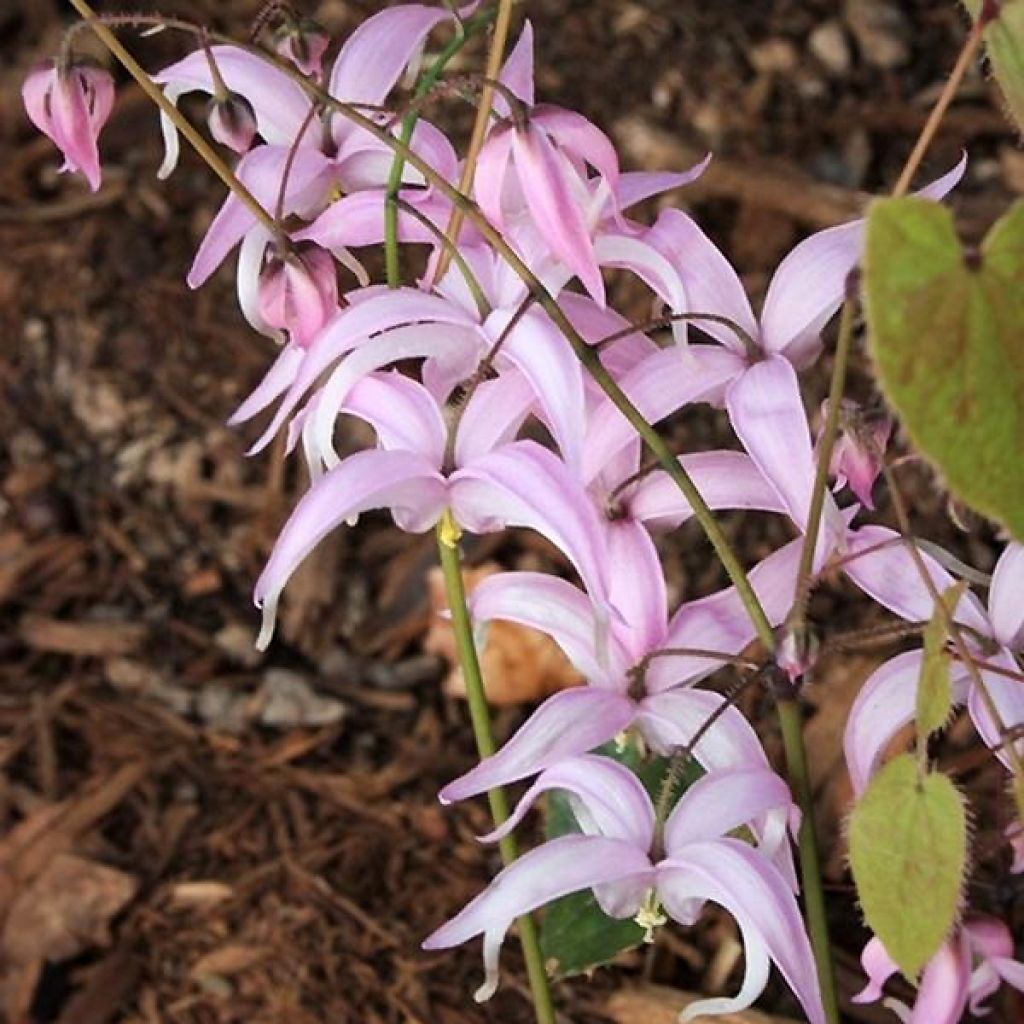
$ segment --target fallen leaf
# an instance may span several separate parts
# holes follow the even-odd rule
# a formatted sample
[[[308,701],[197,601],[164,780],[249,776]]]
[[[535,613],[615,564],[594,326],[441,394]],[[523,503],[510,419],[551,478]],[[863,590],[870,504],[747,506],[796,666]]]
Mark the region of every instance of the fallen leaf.
[[[110,920],[125,907],[137,890],[137,881],[126,873],[73,854],[63,853],[56,856],[34,882],[14,899],[5,922],[0,945],[7,959],[19,964],[29,964],[42,960],[57,962],[73,957],[90,948],[107,946],[110,942]]]

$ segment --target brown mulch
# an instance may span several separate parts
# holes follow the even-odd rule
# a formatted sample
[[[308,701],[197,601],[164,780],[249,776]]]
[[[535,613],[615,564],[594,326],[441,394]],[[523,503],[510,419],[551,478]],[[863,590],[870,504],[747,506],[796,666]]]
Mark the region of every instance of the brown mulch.
[[[56,0],[7,0],[0,8],[0,743],[0,1018],[18,1024],[340,1024],[512,1022],[532,1019],[520,957],[510,941],[499,996],[481,1008],[469,999],[480,977],[478,946],[427,956],[418,942],[477,891],[496,868],[496,856],[473,839],[487,828],[483,803],[441,810],[435,792],[473,760],[464,706],[442,692],[443,660],[423,652],[433,540],[402,535],[376,516],[334,537],[288,589],[276,642],[265,656],[255,651],[251,588],[302,478],[280,455],[245,460],[246,434],[223,424],[274,353],[241,322],[230,269],[193,294],[183,276],[222,193],[191,156],[164,186],[154,180],[160,152],[155,114],[127,84],[103,137],[104,188],[93,197],[79,180],[56,175],[57,155],[21,116],[18,88],[28,66],[56,49],[67,8]],[[756,294],[783,252],[805,232],[845,218],[894,177],[963,38],[964,22],[953,4],[875,2],[554,0],[521,6],[537,27],[540,95],[580,109],[614,134],[628,167],[677,166],[715,150],[712,172],[684,197],[736,261]],[[810,725],[845,994],[857,988],[856,956],[863,938],[843,862],[839,822],[848,795],[836,745],[844,714],[862,679],[893,648],[826,659]],[[1024,183],[1023,157],[980,74],[968,81],[928,158],[928,170],[944,171],[967,145],[972,171],[952,202],[966,235],[978,236]],[[618,970],[556,986],[559,1007],[577,1024],[608,1018],[608,993],[627,977],[696,989],[719,976],[731,929],[717,918],[694,933],[668,932],[653,952],[627,955]],[[954,729],[939,754],[972,793],[979,850],[973,902],[1020,923],[1021,900],[998,837],[1007,814],[999,776],[966,731]],[[995,557],[989,529],[961,534],[929,475],[912,467],[903,471],[921,533],[986,571]],[[671,592],[682,600],[723,584],[694,527],[664,542]],[[474,561],[562,568],[545,544],[520,536],[483,540],[470,549]],[[167,8],[243,33],[260,5],[248,0],[177,0]],[[832,631],[881,621],[838,585],[823,588],[811,610]],[[783,526],[732,515],[726,526],[751,563],[787,537]],[[728,438],[720,416],[705,411],[683,415],[670,428],[680,444],[707,448]],[[308,4],[332,31],[347,32],[380,3]],[[151,67],[181,54],[184,43],[165,35],[135,46]],[[745,699],[771,750],[778,747],[767,699],[755,693]],[[792,1017],[795,1006],[778,984],[764,1005]],[[640,290],[619,286],[622,308],[645,316]],[[1019,1020],[1020,1004],[1007,994],[990,1020]],[[497,713],[497,731],[506,736],[523,716],[515,707]],[[827,360],[810,384],[812,407],[823,392]],[[862,358],[853,383],[865,395],[871,388]],[[462,129],[466,110],[442,114]],[[849,1019],[887,1020],[870,1008]]]

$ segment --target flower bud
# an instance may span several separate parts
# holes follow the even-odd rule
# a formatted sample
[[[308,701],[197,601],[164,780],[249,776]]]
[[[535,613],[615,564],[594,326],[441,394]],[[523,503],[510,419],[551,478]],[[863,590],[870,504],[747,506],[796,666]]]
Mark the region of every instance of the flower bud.
[[[283,255],[275,255],[268,264],[260,277],[258,298],[260,315],[270,327],[287,331],[292,341],[301,348],[308,348],[338,307],[337,279],[333,258],[329,252],[311,243],[302,243],[293,251]]]
[[[218,142],[241,154],[246,153],[250,148],[258,130],[255,112],[250,102],[238,92],[228,92],[224,99],[212,98],[208,107],[208,124],[211,135]]]
[[[842,399],[840,405],[839,433],[832,450],[829,471],[834,476],[836,489],[848,485],[859,501],[869,509],[874,509],[872,490],[881,468],[892,427],[892,419],[883,412],[874,412],[863,408],[851,400]],[[822,405],[823,423],[827,410],[827,402]]]
[[[322,27],[312,19],[306,18],[297,19],[289,18],[274,35],[274,48],[279,55],[293,62],[303,74],[319,79],[322,72],[322,59],[331,39]]]
[[[67,67],[51,61],[29,73],[22,87],[22,96],[26,111],[33,124],[56,144],[64,156],[62,171],[79,171],[86,177],[93,192],[101,185],[101,172],[97,144],[99,134],[110,114],[114,99],[114,83],[110,74],[97,66],[80,62]]]

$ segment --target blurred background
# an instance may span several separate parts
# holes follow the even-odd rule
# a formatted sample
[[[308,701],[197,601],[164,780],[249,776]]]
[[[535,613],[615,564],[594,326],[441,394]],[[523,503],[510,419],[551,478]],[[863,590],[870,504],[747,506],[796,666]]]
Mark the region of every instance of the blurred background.
[[[1,0],[0,22],[0,1018],[15,1024],[455,1024],[532,1019],[519,959],[509,943],[501,992],[484,1008],[469,1000],[480,974],[478,945],[427,957],[418,942],[478,890],[497,863],[472,837],[487,830],[483,804],[441,810],[435,791],[473,761],[466,713],[450,673],[432,536],[405,536],[375,515],[333,537],[290,584],[272,649],[257,653],[251,587],[304,478],[280,453],[246,460],[252,430],[230,431],[224,420],[261,375],[276,349],[244,324],[234,298],[233,260],[196,294],[183,278],[224,190],[189,152],[168,183],[155,180],[162,151],[154,109],[123,74],[116,109],[100,140],[105,184],[92,195],[81,178],[57,174],[59,155],[23,116],[19,85],[33,64],[55,54],[72,13],[61,0]],[[960,48],[967,18],[954,2],[783,0],[547,0],[516,5],[536,26],[538,98],[581,110],[615,139],[625,169],[683,169],[713,150],[709,172],[669,202],[685,204],[737,264],[756,299],[781,256],[803,235],[857,215],[869,194],[891,186]],[[559,984],[556,996],[570,1021],[670,1022],[681,999],[656,986],[731,992],[740,958],[733,923],[713,915],[688,933],[662,930],[656,947],[623,956],[619,970]],[[808,733],[823,828],[844,997],[861,987],[856,958],[864,938],[845,870],[839,823],[849,793],[838,745],[849,702],[892,646],[828,653],[810,696]],[[966,178],[951,199],[963,235],[977,239],[1024,185],[1024,161],[991,85],[979,70],[970,74],[924,163],[922,182],[971,155]],[[1006,874],[1002,778],[968,728],[954,727],[939,750],[943,765],[971,790],[978,839],[974,904],[1020,923],[1020,893]],[[575,678],[545,641],[496,627],[485,658],[502,737],[537,699]],[[900,470],[920,534],[987,572],[997,550],[983,522],[965,534],[932,476],[913,462]],[[673,599],[691,599],[725,584],[694,524],[662,542]],[[479,573],[505,566],[568,571],[550,547],[528,534],[468,540],[467,554]],[[170,0],[158,9],[245,36],[262,8],[255,0]],[[817,592],[811,615],[831,632],[882,621],[837,580]],[[677,417],[667,428],[682,450],[733,443],[720,414],[701,408]],[[730,514],[726,526],[750,564],[788,538],[787,526]],[[340,40],[384,4],[295,0]],[[144,40],[122,35],[151,71],[184,55],[190,40],[170,33]],[[613,299],[628,316],[646,318],[651,300],[634,282],[615,281]],[[748,692],[743,702],[773,752],[778,748],[767,696]],[[472,112],[444,103],[429,115],[463,139]],[[830,367],[826,356],[808,380],[808,408],[816,411]],[[858,398],[873,396],[863,349],[851,379]],[[797,1016],[781,984],[766,993],[765,1006]],[[886,1010],[848,1007],[851,1021],[892,1020]],[[1007,993],[991,1020],[1022,1019]],[[479,42],[460,58],[468,70],[483,62]],[[86,32],[80,49],[110,63]],[[352,448],[369,440],[351,425]],[[892,521],[884,494],[878,517]]]

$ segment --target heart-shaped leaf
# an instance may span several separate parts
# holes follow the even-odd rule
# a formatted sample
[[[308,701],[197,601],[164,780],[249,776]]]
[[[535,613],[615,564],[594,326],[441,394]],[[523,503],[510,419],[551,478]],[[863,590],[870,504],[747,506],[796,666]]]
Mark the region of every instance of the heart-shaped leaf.
[[[1002,0],[998,15],[986,25],[983,35],[993,74],[1005,99],[1008,114],[1020,131],[1024,132],[1024,0]],[[966,5],[973,18],[977,18],[984,5],[984,0],[966,0]]]
[[[866,306],[872,350],[883,389],[918,449],[940,469],[951,491],[1007,527],[1019,539],[1024,539],[1024,328],[1024,201],[1020,201],[994,226],[978,251],[964,250],[957,237],[949,210],[935,202],[908,197],[876,201],[869,210],[864,267]]]

